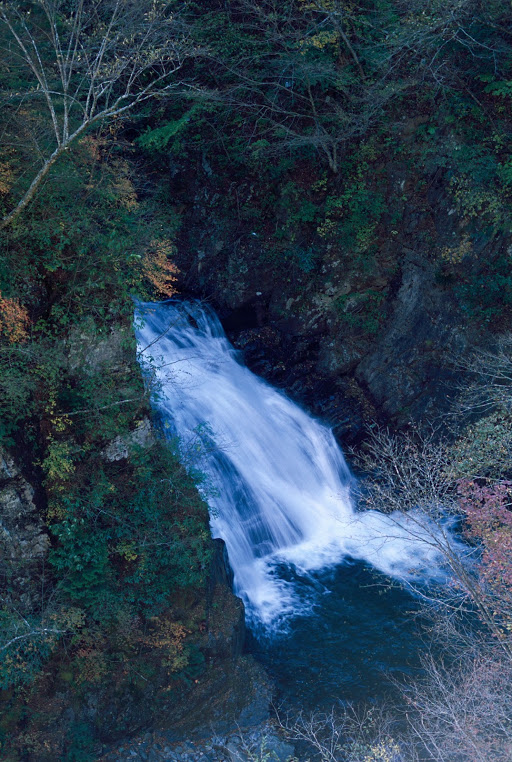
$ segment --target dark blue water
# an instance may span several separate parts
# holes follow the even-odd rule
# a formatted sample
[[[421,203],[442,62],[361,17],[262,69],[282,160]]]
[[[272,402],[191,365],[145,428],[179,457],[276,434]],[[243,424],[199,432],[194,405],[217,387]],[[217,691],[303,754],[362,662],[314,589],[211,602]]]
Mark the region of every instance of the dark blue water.
[[[287,709],[328,711],[335,705],[347,702],[373,702],[396,692],[390,680],[417,673],[419,669],[419,656],[424,646],[421,638],[422,624],[417,601],[406,591],[363,563],[355,561],[316,576],[317,583],[325,588],[324,593],[314,591],[314,608],[310,615],[297,617],[290,622],[288,633],[268,638],[259,633],[249,634],[248,649],[265,665],[275,681],[280,699]]]

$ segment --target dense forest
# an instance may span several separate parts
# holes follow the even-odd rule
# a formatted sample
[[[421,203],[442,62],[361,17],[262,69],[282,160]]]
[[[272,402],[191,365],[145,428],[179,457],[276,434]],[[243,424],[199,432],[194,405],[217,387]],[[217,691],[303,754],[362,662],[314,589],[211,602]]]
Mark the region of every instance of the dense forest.
[[[225,674],[256,669],[251,661],[241,668],[218,633],[239,627],[240,607],[219,571],[219,550],[209,536],[207,506],[195,488],[202,475],[180,464],[180,443],[168,439],[151,417],[150,401],[160,392],[149,367],[141,374],[133,333],[134,300],[155,301],[182,294],[205,298],[219,310],[249,365],[333,425],[362,476],[360,510],[423,510],[453,578],[448,587],[424,597],[425,655],[421,674],[395,686],[399,707],[374,707],[371,721],[358,721],[357,707],[328,717],[280,719],[283,732],[326,762],[503,761],[512,759],[512,413],[512,6],[498,0],[69,0],[6,0],[0,6],[0,755],[8,762],[99,759],[104,747],[209,700],[198,685],[232,686]],[[469,553],[460,555],[444,539],[447,514]]]

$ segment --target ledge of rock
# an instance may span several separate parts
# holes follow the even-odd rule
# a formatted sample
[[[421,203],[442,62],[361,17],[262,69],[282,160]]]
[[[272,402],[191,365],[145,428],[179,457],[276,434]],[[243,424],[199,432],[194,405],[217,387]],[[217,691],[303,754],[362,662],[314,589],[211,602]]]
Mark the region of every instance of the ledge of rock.
[[[37,566],[46,556],[49,546],[49,539],[43,522],[39,516],[33,501],[34,491],[32,487],[23,476],[12,458],[0,450],[0,572],[4,578],[9,580],[10,595],[17,599],[17,607],[21,607],[22,611],[30,611],[39,594],[40,581],[37,571]]]

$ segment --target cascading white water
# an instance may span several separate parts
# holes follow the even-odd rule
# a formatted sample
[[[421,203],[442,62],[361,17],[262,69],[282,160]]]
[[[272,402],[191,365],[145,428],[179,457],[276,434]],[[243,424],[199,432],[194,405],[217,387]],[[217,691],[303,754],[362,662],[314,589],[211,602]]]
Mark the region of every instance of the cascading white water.
[[[287,398],[244,367],[213,312],[199,303],[169,302],[161,304],[138,304],[136,315],[136,333],[141,364],[150,365],[161,387],[154,401],[166,427],[179,437],[183,457],[190,462],[192,452],[197,454],[196,466],[205,476],[201,489],[210,506],[212,535],[224,539],[233,571],[236,591],[244,599],[249,618],[270,628],[300,610],[301,604],[293,584],[278,574],[284,564],[303,576],[338,563],[349,557],[366,561],[385,574],[405,581],[426,579],[442,575],[442,560],[435,547],[427,520],[400,514],[385,515],[374,511],[355,512],[351,496],[354,481],[330,429],[318,422]]]

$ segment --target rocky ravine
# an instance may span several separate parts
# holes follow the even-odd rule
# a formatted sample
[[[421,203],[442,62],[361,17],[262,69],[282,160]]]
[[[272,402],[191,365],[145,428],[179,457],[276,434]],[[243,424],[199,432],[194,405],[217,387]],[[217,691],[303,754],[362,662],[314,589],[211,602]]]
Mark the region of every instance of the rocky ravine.
[[[377,420],[399,426],[443,416],[462,376],[455,360],[466,357],[476,347],[490,348],[495,340],[496,325],[487,328],[466,317],[451,285],[440,278],[443,249],[457,247],[468,234],[467,221],[459,216],[450,197],[447,178],[435,172],[426,190],[419,191],[411,174],[398,164],[388,165],[387,213],[383,215],[376,230],[375,253],[346,250],[340,245],[324,243],[314,230],[297,230],[298,237],[315,253],[316,267],[310,272],[301,271],[291,260],[268,259],[276,240],[255,231],[249,222],[229,211],[229,194],[250,199],[258,182],[240,181],[223,194],[216,180],[197,167],[195,173],[171,161],[169,186],[170,196],[184,216],[175,259],[181,271],[180,292],[205,299],[218,311],[231,338],[241,348],[250,367],[328,421],[343,441],[357,442],[365,422]],[[476,229],[472,231],[475,255],[488,262],[510,246],[510,241]],[[279,226],[278,218],[268,221],[269,230]]]

